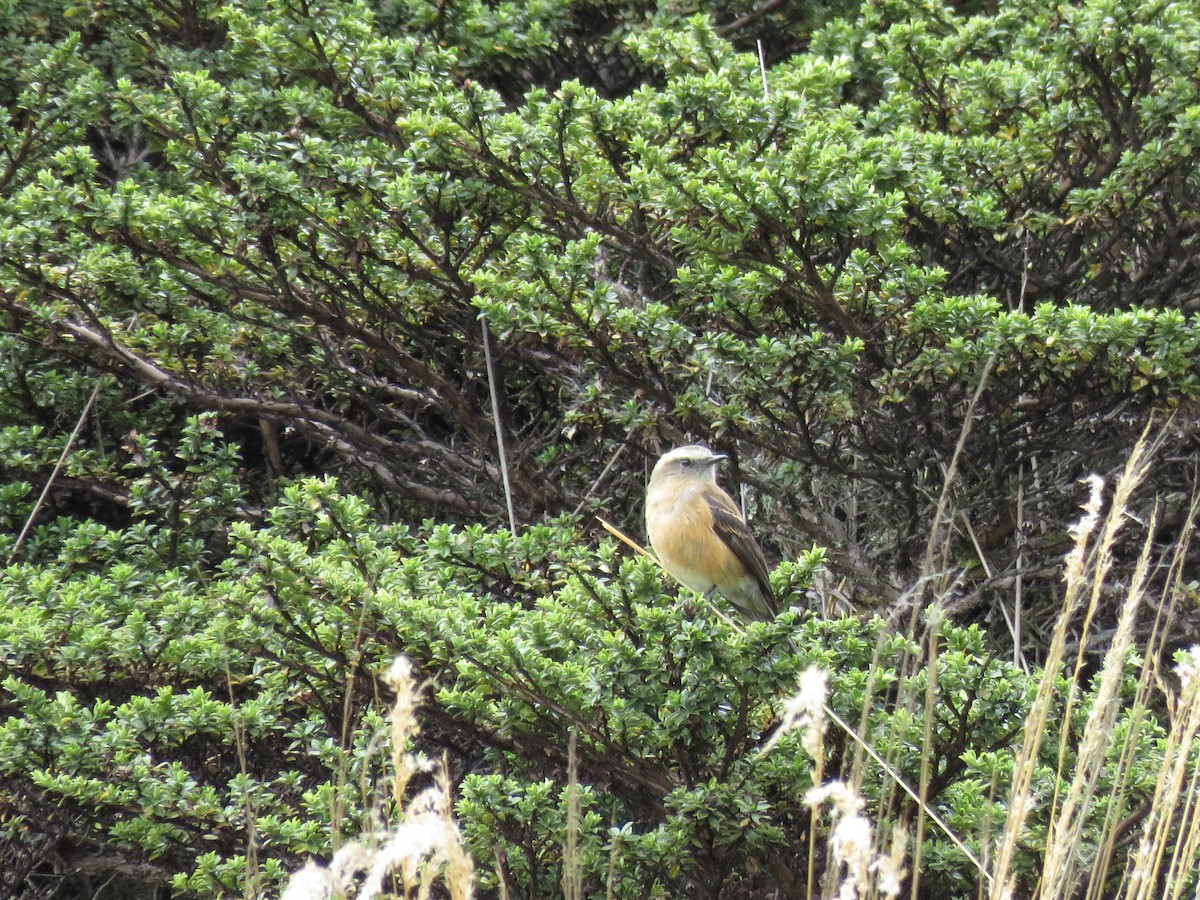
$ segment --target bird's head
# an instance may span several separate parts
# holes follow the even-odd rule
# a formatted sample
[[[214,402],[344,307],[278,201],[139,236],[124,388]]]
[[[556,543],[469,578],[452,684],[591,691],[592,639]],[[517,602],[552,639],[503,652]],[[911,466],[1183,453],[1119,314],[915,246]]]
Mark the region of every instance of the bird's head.
[[[716,453],[705,447],[697,445],[688,445],[673,449],[660,457],[651,474],[651,481],[672,478],[680,478],[700,480],[715,483],[717,465],[728,456],[724,454]]]

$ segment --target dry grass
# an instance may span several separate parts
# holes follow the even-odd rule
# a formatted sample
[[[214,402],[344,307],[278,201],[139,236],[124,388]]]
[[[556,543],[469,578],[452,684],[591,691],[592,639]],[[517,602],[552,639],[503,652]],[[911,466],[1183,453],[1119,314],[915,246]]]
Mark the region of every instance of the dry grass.
[[[798,692],[783,703],[780,727],[760,752],[770,753],[786,734],[799,730],[801,745],[814,761],[813,780],[815,786],[806,793],[803,801],[812,809],[814,835],[819,814],[823,808],[830,814],[829,849],[833,867],[826,867],[840,878],[835,888],[831,880],[829,890],[836,889],[839,900],[853,900],[857,898],[893,898],[899,896],[902,884],[904,839],[899,829],[894,833],[900,836],[887,854],[878,851],[875,840],[875,826],[863,812],[865,803],[858,791],[840,780],[823,781],[824,741],[827,717],[833,714],[826,704],[827,678],[825,673],[814,667],[802,672]],[[807,878],[809,896],[819,896],[813,893],[816,883],[813,851],[816,841],[810,843]]]
[[[1042,870],[1034,894],[1035,900],[1056,900],[1080,895],[1104,897],[1104,877],[1117,840],[1129,826],[1112,812],[1123,808],[1144,711],[1159,680],[1155,661],[1165,654],[1166,628],[1157,628],[1140,664],[1131,725],[1115,767],[1109,761],[1115,725],[1123,707],[1120,687],[1128,676],[1137,614],[1145,606],[1153,548],[1148,535],[1129,584],[1124,586],[1116,625],[1100,671],[1094,681],[1093,698],[1071,764],[1064,729],[1057,751],[1058,771],[1066,792],[1050,799],[1051,815]],[[1014,894],[1012,865],[1015,848],[1026,836],[1025,821],[1036,800],[1029,790],[1065,653],[1067,629],[1083,609],[1063,719],[1072,719],[1086,678],[1083,652],[1109,582],[1116,539],[1128,520],[1132,491],[1146,479],[1156,446],[1143,434],[1116,483],[1096,544],[1090,542],[1101,522],[1103,482],[1093,477],[1091,495],[1066,562],[1066,594],[1035,701],[1026,725],[1009,807],[1010,811],[1001,839],[991,898],[1005,900]],[[1148,831],[1119,896],[1125,898],[1156,896],[1163,883],[1181,885],[1195,858],[1195,845],[1174,844],[1177,875],[1163,868],[1163,852],[1173,822],[1181,825],[1183,836],[1197,833],[1195,804],[1183,786],[1183,772],[1196,730],[1186,720],[1193,714],[1188,679],[1191,667],[1184,667],[1182,693],[1172,701],[1176,707],[1169,730],[1178,750],[1167,753],[1154,802],[1143,826]],[[1097,799],[1097,789],[1107,765],[1113,786],[1106,799],[1112,800],[1099,849],[1093,852],[1085,840],[1085,825]],[[1182,588],[1179,579],[1195,516],[1195,505],[1176,550],[1159,608],[1169,621]],[[1176,822],[1175,810],[1181,799],[1187,808],[1181,822]],[[1156,526],[1153,516],[1146,530],[1152,536]]]
[[[445,762],[435,767],[405,749],[420,730],[415,715],[422,689],[414,677],[410,661],[401,655],[394,661],[385,679],[397,694],[391,710],[392,765],[395,773],[391,790],[397,811],[396,821],[339,848],[328,866],[311,861],[290,878],[281,900],[382,900],[387,897],[420,900],[434,896],[435,888],[457,900],[466,900],[474,896],[474,865],[464,848],[452,811],[452,794]],[[406,802],[405,797],[414,776],[433,770],[434,783]]]
[[[577,745],[577,728],[571,727],[568,745],[568,780],[566,788],[567,807],[566,837],[563,858],[562,888],[565,900],[583,900],[583,867],[578,844],[579,833],[581,828],[579,798]]]
[[[1157,600],[1155,626],[1142,658],[1135,653],[1136,618],[1148,607],[1150,576],[1156,568],[1151,537],[1147,537],[1128,585],[1122,585],[1116,624],[1098,674],[1087,673],[1084,651],[1105,598],[1115,590],[1111,578],[1115,547],[1130,514],[1132,493],[1147,478],[1156,446],[1145,434],[1135,447],[1106,504],[1104,481],[1093,476],[1082,519],[1073,530],[1073,546],[1065,560],[1062,608],[1016,753],[1012,782],[993,786],[1007,800],[1008,818],[999,834],[974,835],[985,852],[981,861],[968,850],[968,835],[956,835],[925,801],[929,775],[930,729],[937,700],[937,605],[930,606],[926,691],[923,697],[900,697],[895,706],[919,711],[925,722],[920,785],[908,785],[867,740],[867,710],[854,730],[824,704],[822,675],[806,671],[799,692],[780,707],[781,729],[762,750],[768,753],[788,730],[803,730],[803,745],[814,761],[814,784],[804,799],[815,809],[829,809],[826,874],[818,879],[810,856],[807,875],[809,897],[898,897],[906,850],[912,871],[906,893],[919,897],[922,879],[920,845],[926,818],[979,869],[978,896],[1006,900],[1016,894],[1016,854],[1036,839],[1026,826],[1033,810],[1049,811],[1049,827],[1033,900],[1146,900],[1182,897],[1200,851],[1200,770],[1196,765],[1200,718],[1200,646],[1177,669],[1179,689],[1168,689],[1155,661],[1165,656],[1176,604],[1187,593],[1183,573],[1200,502],[1194,502],[1168,564],[1157,566],[1167,577]],[[824,722],[832,721],[850,736],[860,753],[871,758],[893,785],[915,803],[918,819],[915,839],[886,803],[873,822],[866,818],[859,788],[864,766],[854,763],[850,782],[824,782]],[[1130,795],[1134,774],[1145,770],[1136,750],[1152,721],[1146,712],[1157,696],[1165,696],[1170,714],[1163,762],[1150,803],[1139,806]],[[1036,774],[1046,759],[1045,736],[1057,732],[1064,735],[1050,753],[1057,759],[1059,794],[1040,797],[1034,787]],[[1076,714],[1090,678],[1090,705],[1074,744],[1066,744],[1067,729],[1052,726],[1051,715],[1070,721]],[[1136,832],[1136,845],[1115,895],[1109,865]],[[1118,718],[1129,710],[1121,747],[1112,747]],[[1135,663],[1137,681],[1132,703],[1121,695]],[[892,849],[885,855],[875,844],[875,831],[891,835]],[[1096,805],[1107,804],[1098,844],[1095,832]],[[1156,517],[1152,516],[1145,529],[1149,536],[1156,532]]]

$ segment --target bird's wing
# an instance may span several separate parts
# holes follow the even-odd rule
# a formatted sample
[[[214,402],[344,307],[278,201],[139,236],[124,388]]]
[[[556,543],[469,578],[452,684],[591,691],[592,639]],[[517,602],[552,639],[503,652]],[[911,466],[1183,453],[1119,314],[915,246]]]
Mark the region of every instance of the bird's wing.
[[[706,499],[712,515],[712,527],[715,534],[725,543],[754,579],[762,593],[764,600],[773,614],[778,614],[777,602],[769,580],[769,570],[763,554],[732,499],[721,490],[706,492]]]

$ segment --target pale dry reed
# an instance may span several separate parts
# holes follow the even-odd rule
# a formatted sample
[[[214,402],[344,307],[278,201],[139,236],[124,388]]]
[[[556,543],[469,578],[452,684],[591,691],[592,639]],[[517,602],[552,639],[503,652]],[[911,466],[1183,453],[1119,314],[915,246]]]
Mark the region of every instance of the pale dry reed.
[[[893,896],[898,893],[905,841],[912,839],[901,826],[892,829],[894,851],[886,868],[881,854],[873,849],[870,830],[891,818],[884,810],[875,824],[865,817],[860,792],[841,782],[820,783],[824,756],[809,745],[829,720],[837,724],[917,803],[921,815],[928,815],[980,872],[979,895],[1001,900],[1014,896],[1018,852],[1028,851],[1031,833],[1025,826],[1031,814],[1048,815],[1045,849],[1033,896],[1038,900],[1111,900],[1176,900],[1193,880],[1200,844],[1200,772],[1196,765],[1200,718],[1200,664],[1195,656],[1178,667],[1181,687],[1167,697],[1171,713],[1164,757],[1153,799],[1145,805],[1131,801],[1137,781],[1146,777],[1138,749],[1153,723],[1148,711],[1156,688],[1163,689],[1156,660],[1167,652],[1176,604],[1194,588],[1183,575],[1200,499],[1194,500],[1168,567],[1155,561],[1153,537],[1158,531],[1157,511],[1143,523],[1147,536],[1128,584],[1121,585],[1115,629],[1092,639],[1101,611],[1116,586],[1111,577],[1118,539],[1126,522],[1140,520],[1130,512],[1134,490],[1144,483],[1161,440],[1151,440],[1149,427],[1132,451],[1105,511],[1103,479],[1092,475],[1082,520],[1072,529],[1073,546],[1065,561],[1065,588],[1061,611],[1015,756],[1006,823],[994,846],[986,833],[981,837],[986,867],[926,804],[925,756],[929,751],[928,726],[938,699],[927,684],[921,787],[917,793],[829,708],[818,714],[811,691],[803,689],[781,707],[781,729],[763,748],[770,751],[790,729],[807,729],[804,745],[814,759],[815,786],[806,797],[812,807],[827,806],[831,816],[830,855],[840,868],[840,884],[824,884],[821,897]],[[1135,637],[1139,612],[1148,606],[1148,587],[1155,572],[1167,575],[1144,657],[1138,658]],[[1046,760],[1045,736],[1058,732],[1056,789],[1045,795],[1034,789],[1035,776]],[[1137,826],[1141,828],[1140,843],[1128,862],[1120,892],[1114,894],[1111,873],[1119,848]],[[1090,639],[1108,641],[1102,665],[1084,693],[1089,676],[1085,651]],[[915,854],[910,889],[918,893],[922,875]],[[1132,666],[1138,666],[1134,697],[1124,696]],[[930,679],[935,678],[936,641],[930,640]],[[1065,726],[1080,717],[1084,720],[1078,732]],[[1087,716],[1075,713],[1086,697]],[[1121,745],[1112,745],[1121,720]],[[930,630],[936,634],[936,605]],[[809,885],[813,890],[813,868],[810,860]]]
[[[1166,739],[1164,764],[1159,773],[1153,797],[1122,893],[1123,900],[1173,900],[1180,897],[1187,877],[1192,875],[1200,839],[1200,767],[1194,766],[1197,737],[1200,732],[1200,646],[1195,646],[1176,669],[1181,681],[1179,693],[1173,705],[1171,724]],[[1178,813],[1180,820],[1179,832],[1172,835],[1171,825]],[[1160,879],[1164,874],[1166,893],[1160,893]]]
[[[830,815],[829,851],[836,868],[833,873],[845,871],[836,887],[838,900],[857,900],[861,898],[893,898],[899,895],[903,878],[903,853],[905,842],[900,829],[888,855],[878,852],[875,845],[874,825],[863,813],[864,801],[856,790],[839,779],[822,783],[824,764],[824,740],[827,718],[827,674],[815,666],[801,673],[797,693],[782,703],[780,724],[775,733],[762,749],[762,753],[771,752],[788,733],[799,732],[801,745],[813,760],[814,785],[805,795],[804,802],[812,809],[814,824],[821,807],[827,808]],[[810,894],[815,888],[811,855],[808,873]]]
[[[811,788],[805,795],[805,803],[814,809],[827,806],[832,824],[829,840],[832,858],[846,872],[837,887],[837,900],[855,900],[872,897],[893,898],[899,896],[903,875],[902,856],[897,858],[896,849],[903,846],[903,841],[893,842],[893,851],[886,855],[877,851],[874,835],[874,825],[863,813],[864,802],[858,792],[841,781],[834,780]]]
[[[1056,676],[1065,653],[1068,625],[1080,602],[1085,584],[1085,573],[1089,542],[1099,522],[1102,503],[1103,479],[1095,475],[1089,480],[1091,489],[1088,502],[1084,506],[1084,516],[1072,530],[1074,545],[1066,560],[1066,591],[1063,603],[1063,610],[1052,637],[1042,677],[1025,723],[1022,745],[1016,759],[1007,817],[996,856],[995,877],[992,882],[990,900],[1009,900],[1013,894],[1016,876],[1012,868],[1018,846],[1025,833],[1025,823],[1034,803],[1032,787],[1042,740],[1047,730],[1056,687]]]
[[[280,900],[382,900],[390,897],[423,899],[431,897],[437,884],[455,900],[468,900],[474,896],[474,871],[452,812],[451,789],[445,763],[435,767],[404,749],[419,732],[416,713],[423,687],[416,682],[410,661],[401,655],[394,662],[384,678],[397,694],[391,710],[392,763],[395,774],[391,785],[398,820],[339,848],[328,867],[311,860],[290,879]],[[434,783],[405,803],[406,790],[415,774],[434,771]]]
[[[1173,713],[1153,799],[1140,812],[1127,810],[1130,782],[1142,762],[1136,754],[1147,723],[1147,710],[1158,676],[1156,659],[1165,652],[1177,600],[1185,591],[1182,574],[1198,509],[1194,501],[1176,546],[1149,641],[1140,660],[1134,656],[1136,616],[1146,605],[1157,513],[1146,524],[1147,538],[1128,585],[1123,586],[1117,621],[1093,688],[1091,704],[1072,755],[1066,742],[1086,676],[1084,651],[1105,592],[1113,588],[1110,577],[1117,536],[1128,520],[1133,490],[1146,479],[1157,443],[1149,441],[1149,428],[1135,446],[1117,482],[1097,542],[1090,542],[1101,522],[1103,480],[1092,476],[1090,497],[1065,564],[1066,588],[1062,608],[1016,758],[1008,815],[997,852],[991,900],[1008,900],[1015,891],[1014,861],[1017,846],[1027,839],[1026,820],[1033,808],[1048,802],[1050,814],[1041,871],[1032,896],[1037,900],[1063,900],[1074,897],[1144,900],[1179,897],[1192,875],[1200,843],[1200,811],[1196,793],[1200,778],[1194,766],[1200,719],[1200,690],[1193,661],[1180,666],[1181,687],[1177,697],[1166,696]],[[1059,783],[1063,791],[1046,798],[1035,796],[1031,786],[1063,665],[1068,631],[1080,610],[1084,612],[1074,639],[1078,647],[1059,718],[1063,724],[1057,749]],[[1120,837],[1141,819],[1142,837],[1127,866],[1119,893],[1114,893],[1107,877]],[[1122,699],[1122,688],[1134,658],[1138,666],[1137,686],[1131,703]],[[1112,755],[1114,728],[1123,710],[1129,712],[1118,753]],[[1089,823],[1097,821],[1097,804],[1105,804],[1099,834],[1088,838]],[[1103,777],[1107,779],[1103,796],[1098,791]]]

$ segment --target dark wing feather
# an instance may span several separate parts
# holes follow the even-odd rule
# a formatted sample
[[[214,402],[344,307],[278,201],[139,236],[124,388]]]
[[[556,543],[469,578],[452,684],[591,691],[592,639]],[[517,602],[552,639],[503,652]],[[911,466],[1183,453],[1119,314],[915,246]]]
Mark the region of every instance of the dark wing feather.
[[[763,554],[732,499],[721,490],[706,492],[706,498],[713,518],[712,527],[714,532],[731,550],[758,584],[767,605],[773,614],[778,614],[777,602],[769,580],[769,569]]]

